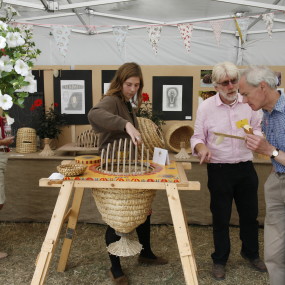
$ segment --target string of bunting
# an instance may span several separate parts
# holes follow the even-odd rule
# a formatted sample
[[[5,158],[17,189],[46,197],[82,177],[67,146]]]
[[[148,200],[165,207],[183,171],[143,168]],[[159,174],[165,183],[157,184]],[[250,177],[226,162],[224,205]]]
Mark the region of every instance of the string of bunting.
[[[191,53],[191,45],[192,35],[195,28],[190,22],[185,24],[174,24],[152,25],[154,24],[140,26],[136,25],[131,27],[139,27],[146,28],[150,44],[155,55],[158,55],[158,44],[160,39],[163,26],[177,26],[179,32],[182,38],[187,53]],[[55,25],[47,24],[45,25],[41,24],[19,23],[14,22],[14,25],[37,26],[50,26],[52,30],[52,34],[61,55],[65,57],[68,51],[68,49],[72,27],[78,27],[78,25]],[[233,18],[208,22],[213,31],[218,46],[220,45],[222,30],[224,24],[226,20],[234,20],[238,32],[241,39],[242,44],[245,42],[248,28],[250,22],[248,17],[243,17],[241,18]],[[126,37],[130,26],[124,25],[112,26],[112,31],[116,41],[119,53],[121,55],[125,48]],[[272,37],[272,32],[274,20],[274,13],[262,14],[262,19],[265,23],[266,29],[269,36]],[[98,34],[98,27],[107,27],[105,26],[92,26],[88,25],[83,27],[88,27],[92,34]]]

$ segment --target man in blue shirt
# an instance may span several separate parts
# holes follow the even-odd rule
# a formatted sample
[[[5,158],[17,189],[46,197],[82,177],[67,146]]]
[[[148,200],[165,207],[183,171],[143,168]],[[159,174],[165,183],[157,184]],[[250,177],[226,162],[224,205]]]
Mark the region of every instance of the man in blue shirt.
[[[264,249],[265,261],[270,277],[270,285],[285,285],[285,94],[276,90],[277,80],[276,74],[268,68],[263,66],[253,66],[245,70],[242,74],[239,84],[239,90],[241,95],[243,95],[243,102],[248,104],[254,110],[262,109],[264,114],[262,123],[262,127],[265,137],[247,134],[246,139],[246,144],[249,149],[258,153],[270,156],[273,164],[273,171],[269,176],[264,186],[266,206],[266,212],[264,236]]]

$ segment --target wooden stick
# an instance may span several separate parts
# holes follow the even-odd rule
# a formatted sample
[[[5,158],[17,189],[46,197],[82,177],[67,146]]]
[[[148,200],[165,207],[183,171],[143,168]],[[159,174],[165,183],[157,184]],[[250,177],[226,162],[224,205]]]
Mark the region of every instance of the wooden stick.
[[[227,137],[232,138],[243,140],[245,140],[245,138],[243,137],[231,135],[222,133],[214,132],[215,135]]]

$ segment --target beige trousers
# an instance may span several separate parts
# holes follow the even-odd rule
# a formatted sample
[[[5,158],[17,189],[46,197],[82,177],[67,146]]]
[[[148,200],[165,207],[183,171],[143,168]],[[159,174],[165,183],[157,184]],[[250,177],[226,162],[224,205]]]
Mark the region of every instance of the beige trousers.
[[[265,263],[267,267],[269,273],[270,281],[270,285],[285,285],[285,174],[279,175],[275,173],[271,173],[266,182],[264,186],[266,206],[266,212],[264,234],[264,251]]]

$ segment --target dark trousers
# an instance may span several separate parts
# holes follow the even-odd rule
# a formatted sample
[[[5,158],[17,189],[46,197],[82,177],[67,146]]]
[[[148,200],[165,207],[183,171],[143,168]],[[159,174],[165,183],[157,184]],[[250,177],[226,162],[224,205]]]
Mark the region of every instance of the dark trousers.
[[[242,243],[241,252],[247,257],[251,259],[259,257],[258,232],[258,223],[257,219],[258,211],[258,200],[257,196],[258,184],[258,176],[251,161],[234,164],[215,164],[211,163],[207,165],[208,175],[208,185],[211,200],[210,205],[213,221],[213,235],[215,252],[212,255],[213,262],[225,265],[228,259],[230,252],[229,223],[231,216],[233,198],[239,215],[240,235],[240,239]]]

